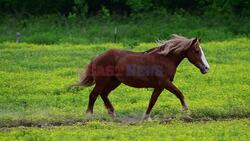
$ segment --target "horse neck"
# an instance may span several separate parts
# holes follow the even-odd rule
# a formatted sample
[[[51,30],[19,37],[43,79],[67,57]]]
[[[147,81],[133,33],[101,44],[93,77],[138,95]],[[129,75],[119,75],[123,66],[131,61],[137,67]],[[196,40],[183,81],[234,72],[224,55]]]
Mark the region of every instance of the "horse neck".
[[[176,67],[176,69],[181,62],[186,56],[186,53],[185,52],[181,52],[177,54],[170,54],[164,57],[167,57],[173,65],[173,67]],[[148,50],[143,52],[145,54],[154,55],[155,57],[155,54],[157,58],[160,57],[158,53],[156,52],[159,50],[155,50],[160,47],[154,47],[156,48],[152,48]]]
[[[170,54],[166,57],[170,58],[168,59],[171,60],[171,61],[173,65],[173,66],[177,68],[181,62],[185,57],[185,54],[183,53],[180,53],[176,54]]]
[[[156,47],[152,48],[141,53],[148,54],[154,54],[156,52],[156,48],[157,48],[159,47]]]

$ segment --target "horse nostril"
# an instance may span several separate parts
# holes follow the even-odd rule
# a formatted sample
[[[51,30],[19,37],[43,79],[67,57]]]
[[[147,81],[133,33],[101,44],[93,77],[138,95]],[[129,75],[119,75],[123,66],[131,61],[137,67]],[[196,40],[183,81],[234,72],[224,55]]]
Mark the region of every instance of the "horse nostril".
[[[204,67],[205,70],[209,70],[211,68],[207,66]]]

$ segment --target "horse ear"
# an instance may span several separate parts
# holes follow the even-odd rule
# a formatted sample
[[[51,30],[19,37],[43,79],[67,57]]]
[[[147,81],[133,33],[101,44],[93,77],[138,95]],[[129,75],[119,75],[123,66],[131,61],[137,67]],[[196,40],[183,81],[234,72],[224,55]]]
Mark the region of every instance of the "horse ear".
[[[196,36],[194,39],[190,39],[192,40],[191,43],[190,47],[191,47],[197,43],[198,43],[198,39],[199,40]]]

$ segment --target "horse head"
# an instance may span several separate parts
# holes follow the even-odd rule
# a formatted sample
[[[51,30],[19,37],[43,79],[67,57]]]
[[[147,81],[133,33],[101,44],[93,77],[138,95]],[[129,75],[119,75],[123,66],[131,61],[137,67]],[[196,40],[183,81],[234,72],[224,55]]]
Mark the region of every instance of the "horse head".
[[[199,38],[196,38],[192,39],[191,45],[187,51],[186,54],[186,56],[190,62],[198,68],[199,68],[202,74],[206,74],[208,71],[210,67],[207,61],[204,53],[200,45],[200,40]]]

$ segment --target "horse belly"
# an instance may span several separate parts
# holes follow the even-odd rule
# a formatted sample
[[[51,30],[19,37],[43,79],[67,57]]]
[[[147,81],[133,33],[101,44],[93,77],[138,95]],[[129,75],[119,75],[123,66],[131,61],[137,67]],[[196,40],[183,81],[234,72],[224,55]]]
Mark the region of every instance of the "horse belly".
[[[117,76],[117,79],[124,84],[132,87],[139,88],[151,88],[156,87],[157,84],[153,81],[152,81],[148,78],[147,77],[131,76]]]

